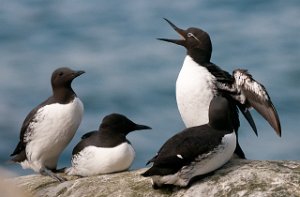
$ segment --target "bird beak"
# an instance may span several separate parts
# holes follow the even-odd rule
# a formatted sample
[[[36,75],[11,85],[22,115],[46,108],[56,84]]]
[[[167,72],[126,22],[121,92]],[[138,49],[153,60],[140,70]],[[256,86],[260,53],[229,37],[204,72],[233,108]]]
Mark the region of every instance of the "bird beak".
[[[135,126],[135,130],[142,130],[153,129],[150,127],[145,125],[141,125],[137,124]]]
[[[164,18],[164,20],[166,20],[169,24],[183,39],[175,40],[177,39],[173,39],[159,38],[156,39],[160,40],[173,43],[178,45],[185,46],[186,38],[186,31],[182,29],[179,28],[170,21],[168,19]]]
[[[74,74],[74,78],[75,78],[85,73],[85,71],[79,70],[80,71],[75,71]]]

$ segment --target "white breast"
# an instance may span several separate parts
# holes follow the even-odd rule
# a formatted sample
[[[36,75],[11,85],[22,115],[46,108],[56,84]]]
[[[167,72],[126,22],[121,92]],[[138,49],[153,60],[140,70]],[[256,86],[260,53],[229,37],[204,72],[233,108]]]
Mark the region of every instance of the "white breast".
[[[104,174],[123,171],[128,169],[131,165],[133,161],[135,156],[135,152],[131,145],[125,142],[113,148],[104,148],[100,147],[92,146],[85,147],[82,151],[73,157],[72,162],[72,166],[66,172],[70,175],[91,176],[93,175]]]
[[[20,164],[25,168],[29,167],[38,172],[41,167],[56,168],[57,162],[59,157],[61,153],[69,143],[73,137],[81,122],[83,114],[83,105],[79,98],[75,98],[72,103],[64,104],[53,104],[47,105],[43,107],[37,111],[36,119],[28,126],[31,130],[25,138],[28,142],[26,146],[26,151],[27,161]]]
[[[197,126],[208,123],[208,111],[209,105],[215,93],[215,82],[216,78],[204,67],[196,63],[190,56],[186,56],[182,67],[177,79],[176,84],[176,98],[179,111],[184,122],[187,127]]]

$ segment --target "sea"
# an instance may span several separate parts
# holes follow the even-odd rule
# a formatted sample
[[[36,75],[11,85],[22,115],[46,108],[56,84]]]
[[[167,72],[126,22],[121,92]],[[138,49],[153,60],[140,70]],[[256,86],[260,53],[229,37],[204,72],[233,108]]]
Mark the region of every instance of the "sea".
[[[30,170],[23,170],[20,165],[8,162],[11,154],[18,143],[21,125],[29,111],[50,96],[52,92],[50,81],[51,74],[56,68],[65,66],[87,72],[73,81],[73,88],[84,104],[85,112],[81,125],[72,141],[60,156],[58,168],[70,166],[72,148],[79,142],[81,136],[88,131],[97,130],[103,117],[111,113],[121,113],[137,123],[151,126],[152,130],[135,131],[127,135],[136,151],[136,157],[130,169],[143,168],[148,160],[154,155],[166,140],[184,128],[176,103],[175,92],[175,83],[186,53],[183,47],[157,40],[157,38],[179,38],[178,34],[169,26],[163,18],[167,18],[180,28],[197,27],[209,32],[213,46],[213,52],[211,61],[230,73],[237,68],[247,69],[255,79],[265,86],[279,114],[282,127],[282,137],[278,137],[269,124],[253,109],[252,114],[258,128],[258,138],[241,114],[241,126],[239,132],[240,143],[248,159],[255,160],[300,160],[300,132],[299,128],[300,96],[300,0],[272,1],[250,0],[239,1],[229,0],[224,1],[212,0],[208,1],[200,0],[179,1],[169,0],[162,1],[156,0],[149,1],[61,0],[2,0],[0,4],[0,121],[0,167],[11,171],[18,175],[35,173]]]

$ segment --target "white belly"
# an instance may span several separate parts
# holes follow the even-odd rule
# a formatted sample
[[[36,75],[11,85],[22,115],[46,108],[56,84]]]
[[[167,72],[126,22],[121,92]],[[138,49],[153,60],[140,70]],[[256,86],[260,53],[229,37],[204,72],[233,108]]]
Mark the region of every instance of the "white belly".
[[[80,124],[83,114],[83,105],[79,98],[75,98],[73,102],[68,104],[53,104],[45,106],[37,111],[36,121],[33,121],[29,126],[31,130],[25,138],[28,142],[26,146],[26,152],[27,160],[21,163],[22,167],[27,168],[31,168],[37,172],[43,167],[54,169],[56,168],[58,159],[61,153],[69,143],[73,137]]]
[[[131,145],[126,142],[112,148],[105,148],[93,146],[89,146],[85,148],[72,158],[72,167],[68,168],[66,172],[67,174],[72,175],[88,176],[118,172],[126,170],[130,167],[133,161],[135,156],[135,152]]]
[[[190,127],[197,126],[208,123],[208,110],[210,102],[215,94],[215,88],[214,83],[216,79],[206,68],[199,65],[195,62],[193,60],[190,56],[186,56],[185,60],[177,79],[176,84],[176,97],[178,108],[184,123],[186,127]]]

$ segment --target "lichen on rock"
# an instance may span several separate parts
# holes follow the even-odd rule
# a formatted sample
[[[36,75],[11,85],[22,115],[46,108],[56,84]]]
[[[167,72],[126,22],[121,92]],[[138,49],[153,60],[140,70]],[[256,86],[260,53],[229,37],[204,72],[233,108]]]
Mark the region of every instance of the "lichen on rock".
[[[9,183],[16,185],[27,193],[33,194],[35,196],[46,196],[50,197],[59,196],[87,197],[102,196],[141,196],[145,197],[178,196],[256,196],[300,196],[300,161],[267,161],[247,160],[233,159],[211,175],[192,183],[190,187],[186,188],[166,188],[154,190],[151,185],[151,179],[140,176],[146,169],[142,169],[131,171],[111,174],[80,178],[75,176],[67,176],[63,175],[68,181],[60,183],[48,177],[39,175],[31,175],[14,178],[7,180]]]

